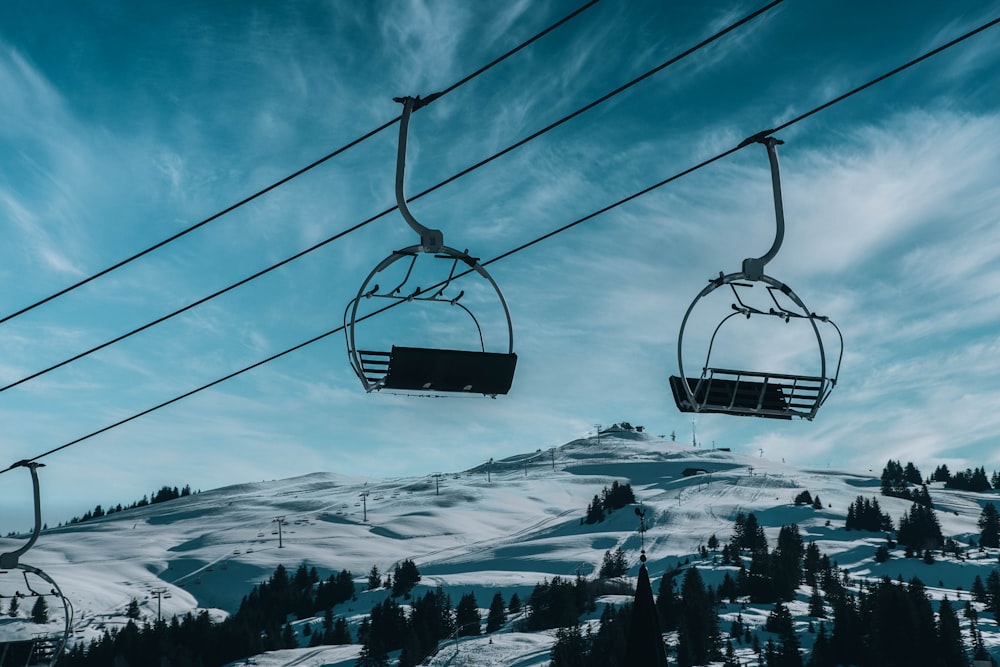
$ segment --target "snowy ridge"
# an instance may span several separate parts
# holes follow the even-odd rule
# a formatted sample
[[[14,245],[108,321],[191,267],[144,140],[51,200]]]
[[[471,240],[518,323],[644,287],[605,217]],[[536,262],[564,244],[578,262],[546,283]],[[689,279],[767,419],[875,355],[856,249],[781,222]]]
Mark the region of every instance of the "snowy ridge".
[[[996,550],[970,550],[965,560],[942,558],[932,565],[897,556],[879,565],[872,558],[884,535],[843,529],[847,506],[859,496],[879,495],[879,479],[848,472],[804,469],[738,453],[695,448],[633,432],[573,441],[562,446],[493,462],[470,470],[416,478],[376,479],[317,473],[297,478],[232,486],[46,531],[22,561],[42,568],[58,582],[76,609],[75,640],[91,640],[106,628],[123,625],[129,600],[138,599],[143,619],[155,620],[159,603],[164,617],[207,608],[216,619],[236,610],[241,598],[282,564],[291,570],[303,563],[316,568],[322,578],[346,568],[357,578],[358,599],[334,610],[350,619],[353,628],[386,591],[364,591],[364,577],[374,564],[385,573],[403,559],[414,559],[423,578],[418,589],[442,585],[454,601],[470,590],[483,607],[497,590],[526,600],[535,584],[552,576],[596,575],[605,552],[621,546],[637,572],[640,543],[637,518],[630,508],[614,512],[602,524],[584,525],[581,520],[591,499],[614,481],[629,482],[646,511],[645,547],[655,592],[660,576],[686,558],[699,563],[698,550],[714,534],[723,544],[729,540],[736,514],[754,512],[773,546],[780,526],[796,522],[803,536],[856,577],[921,577],[933,596],[960,600],[978,573],[984,580],[997,562]],[[507,632],[447,645],[432,664],[459,664],[496,665],[548,665],[552,634]],[[967,545],[984,503],[998,500],[994,494],[946,490],[933,486],[931,491],[945,535]],[[257,665],[354,665],[359,646],[285,650],[254,658]],[[911,506],[909,501],[878,496],[881,506],[896,521]],[[822,499],[823,509],[793,505],[793,498],[803,489]],[[706,583],[718,584],[723,574],[710,557],[701,563]],[[987,648],[1000,654],[1000,638],[992,624],[981,623]],[[14,572],[0,576],[0,594],[8,597],[21,585]],[[745,620],[762,623],[766,610],[742,609]],[[17,548],[17,540],[3,539],[0,550]],[[4,621],[0,633],[18,624]],[[690,468],[706,472],[685,477]]]

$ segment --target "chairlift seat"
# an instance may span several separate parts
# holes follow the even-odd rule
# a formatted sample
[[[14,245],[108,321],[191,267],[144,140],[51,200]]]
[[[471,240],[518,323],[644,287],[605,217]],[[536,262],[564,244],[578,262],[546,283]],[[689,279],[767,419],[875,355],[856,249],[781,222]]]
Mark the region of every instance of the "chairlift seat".
[[[360,353],[366,378],[380,388],[402,390],[477,393],[485,395],[507,394],[512,384],[517,358],[516,353],[506,353],[393,346],[390,353],[366,351]]]
[[[702,378],[687,378],[688,387],[697,405],[692,404],[679,376],[670,376],[670,386],[678,408],[681,412],[697,412],[718,413],[790,420],[793,416],[811,419],[821,398],[824,382],[822,377],[708,368]]]

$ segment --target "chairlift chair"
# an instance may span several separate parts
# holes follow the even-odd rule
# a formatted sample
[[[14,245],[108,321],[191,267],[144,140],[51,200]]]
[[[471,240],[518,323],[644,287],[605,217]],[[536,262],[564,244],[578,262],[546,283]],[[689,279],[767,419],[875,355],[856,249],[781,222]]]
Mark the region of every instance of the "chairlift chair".
[[[497,283],[475,257],[445,245],[442,231],[425,227],[414,218],[407,205],[403,190],[408,123],[412,112],[437,98],[436,94],[422,101],[419,97],[396,98],[404,104],[400,124],[395,187],[397,205],[405,221],[420,237],[420,243],[393,252],[373,269],[345,310],[344,329],[350,363],[367,392],[389,390],[436,395],[442,393],[480,394],[493,397],[508,393],[512,384],[517,357],[513,350],[513,328],[509,309]],[[360,322],[392,308],[403,307],[414,302],[424,302],[460,308],[470,318],[479,337],[475,349],[452,349],[398,345],[392,344],[390,351],[361,348],[356,341],[356,329]],[[455,295],[447,294],[460,263],[486,281],[498,298],[506,320],[507,347],[488,352],[480,323],[473,311],[460,301],[465,294],[464,290]],[[416,263],[421,256],[427,255],[452,263],[447,278],[431,288],[407,287]],[[374,281],[379,274],[400,261],[409,261],[403,281],[386,292]],[[385,307],[362,316],[358,313],[361,302],[373,298],[388,300]]]
[[[26,660],[25,664],[40,665],[53,667],[63,652],[71,632],[73,617],[73,607],[55,581],[41,569],[20,561],[20,557],[26,553],[37,541],[41,531],[40,488],[36,469],[44,465],[36,462],[22,461],[11,467],[27,467],[32,477],[35,521],[32,533],[27,542],[11,552],[0,553],[0,572],[7,575],[12,570],[20,570],[28,595],[35,597],[54,596],[61,601],[63,612],[63,632],[51,633],[34,633],[30,639],[25,640],[5,641],[0,638],[0,664],[5,664],[5,659],[18,660],[22,658]],[[32,586],[28,574],[35,575],[51,587],[49,593],[36,591]]]
[[[777,253],[783,240],[784,222],[776,147],[781,141],[762,133],[746,139],[740,146],[762,142],[767,150],[771,168],[777,227],[776,238],[770,250],[762,257],[745,259],[740,271],[728,274],[721,273],[700,291],[685,313],[678,337],[678,375],[669,377],[670,388],[677,406],[682,412],[727,414],[789,420],[794,417],[812,420],[836,384],[843,354],[843,339],[839,329],[829,318],[810,311],[789,286],[764,273],[764,267]],[[712,354],[718,332],[728,323],[754,317],[772,317],[777,323],[807,322],[816,341],[818,355],[814,373],[786,372],[725,368],[713,365]],[[683,347],[685,331],[692,313],[702,299],[723,286],[729,286],[735,298],[732,309],[715,328],[710,339],[704,363],[698,376],[685,375]],[[756,285],[764,285],[772,304],[766,310],[747,304],[740,296],[739,290],[752,288]],[[840,341],[835,365],[829,358],[820,325],[832,327]]]

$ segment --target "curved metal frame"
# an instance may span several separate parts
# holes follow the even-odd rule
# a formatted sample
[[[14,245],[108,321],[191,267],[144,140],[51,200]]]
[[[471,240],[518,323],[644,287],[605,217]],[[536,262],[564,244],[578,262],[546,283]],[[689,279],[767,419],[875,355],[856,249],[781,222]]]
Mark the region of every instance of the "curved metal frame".
[[[705,406],[704,402],[699,402],[695,397],[710,370],[709,363],[716,336],[726,322],[738,315],[743,315],[748,318],[753,314],[773,316],[783,318],[787,321],[792,318],[804,318],[809,320],[815,334],[819,350],[820,374],[816,377],[820,379],[820,390],[814,403],[809,411],[792,411],[788,414],[811,420],[837,383],[843,352],[843,340],[839,328],[827,317],[818,315],[810,311],[794,291],[785,284],[765,274],[756,279],[750,278],[744,271],[726,275],[722,274],[717,278],[710,281],[709,285],[699,292],[686,311],[681,323],[677,347],[678,370],[684,392],[695,412],[700,412]],[[751,308],[733,306],[734,312],[724,318],[716,327],[711,337],[705,362],[694,390],[692,390],[684,371],[683,354],[684,333],[690,316],[699,301],[720,287],[734,284],[741,281],[760,282],[783,293],[798,307],[802,310],[802,315],[782,309],[778,310],[772,309],[767,312]],[[840,351],[834,374],[828,378],[826,348],[816,320],[832,325],[837,332],[840,339]],[[745,414],[738,410],[731,410],[735,414]]]
[[[376,383],[370,382],[363,371],[360,353],[356,344],[355,330],[358,320],[358,308],[362,299],[375,297],[392,299],[397,302],[410,301],[433,301],[461,307],[472,318],[478,333],[482,351],[486,351],[482,331],[477,318],[468,308],[458,302],[462,294],[454,298],[441,298],[443,293],[453,278],[454,268],[446,281],[425,292],[417,288],[412,294],[402,295],[398,293],[407,280],[386,294],[378,293],[379,285],[374,285],[372,289],[367,290],[376,275],[403,258],[410,257],[415,261],[418,253],[423,252],[418,244],[394,252],[377,265],[370,273],[360,287],[356,296],[349,302],[344,315],[344,330],[351,366],[362,382],[367,393],[382,388]],[[499,287],[493,278],[479,262],[467,253],[442,245],[437,252],[442,256],[463,262],[481,276],[492,286],[502,306],[506,320],[508,340],[507,354],[513,353],[514,339],[512,320],[508,305]],[[429,292],[431,296],[420,296]]]
[[[361,355],[356,344],[355,332],[361,298],[379,297],[393,299],[398,303],[405,301],[433,301],[458,306],[469,315],[476,327],[482,352],[486,352],[485,343],[479,322],[471,310],[458,302],[464,292],[453,298],[447,298],[442,295],[454,278],[457,265],[461,262],[484,278],[493,288],[501,303],[507,323],[508,345],[507,354],[512,355],[514,345],[512,320],[506,300],[494,279],[479,262],[466,251],[460,251],[445,245],[442,231],[424,226],[418,222],[409,209],[404,192],[405,164],[409,122],[412,112],[436,99],[440,92],[425,99],[418,97],[394,98],[404,106],[400,121],[395,180],[395,192],[398,208],[405,221],[420,237],[420,243],[395,251],[377,265],[366,278],[355,297],[345,308],[344,319],[344,331],[351,366],[360,379],[367,392],[383,388],[381,382],[372,382],[366,375]],[[399,293],[410,278],[417,256],[422,253],[430,253],[439,258],[454,260],[447,279],[424,292],[418,287],[407,296]],[[400,284],[387,293],[379,293],[379,284],[369,287],[376,275],[405,257],[411,257],[411,264]],[[382,311],[376,311],[361,318],[366,319]]]
[[[24,574],[26,584],[31,591],[30,584],[27,580],[27,572],[38,576],[53,587],[53,593],[62,600],[64,611],[64,629],[61,637],[53,654],[52,660],[48,663],[49,667],[54,666],[65,648],[72,628],[73,610],[71,603],[62,592],[57,583],[41,569],[27,564],[19,562],[20,557],[32,547],[39,537],[42,525],[41,521],[40,498],[40,485],[36,469],[45,465],[39,463],[24,460],[17,463],[10,467],[25,467],[29,469],[32,478],[35,522],[31,536],[25,544],[13,551],[0,554],[0,569],[20,569]]]

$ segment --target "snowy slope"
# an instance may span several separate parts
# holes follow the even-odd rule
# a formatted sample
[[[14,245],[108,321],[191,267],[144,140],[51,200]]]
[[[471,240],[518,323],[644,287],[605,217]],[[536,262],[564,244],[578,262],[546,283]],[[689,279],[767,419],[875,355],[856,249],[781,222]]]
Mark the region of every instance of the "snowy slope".
[[[985,578],[997,561],[997,554],[971,552],[969,560],[940,560],[932,565],[898,556],[879,566],[871,557],[885,536],[843,530],[847,505],[857,497],[878,495],[877,478],[832,470],[805,470],[742,454],[693,448],[632,432],[570,442],[558,448],[520,455],[469,471],[444,472],[420,478],[366,479],[319,473],[298,478],[227,487],[46,532],[22,561],[42,568],[58,582],[76,609],[75,639],[89,640],[107,627],[123,624],[130,599],[138,598],[144,618],[156,619],[158,603],[165,617],[205,608],[218,617],[233,611],[252,586],[267,578],[279,563],[292,570],[302,563],[317,567],[321,577],[348,568],[358,580],[359,599],[336,610],[356,623],[386,592],[360,592],[372,564],[387,573],[402,559],[413,558],[422,574],[421,587],[444,586],[454,602],[470,590],[484,607],[496,591],[526,599],[535,583],[555,575],[596,574],[605,552],[620,546],[637,567],[640,544],[637,516],[627,507],[594,526],[580,522],[591,499],[614,481],[629,482],[646,510],[645,547],[655,588],[662,573],[687,558],[697,562],[697,550],[713,534],[726,543],[738,512],[754,512],[774,545],[779,527],[791,523],[854,576],[920,577],[935,596],[961,597],[959,589],[969,590],[976,573]],[[460,665],[473,654],[477,665],[548,665],[552,634],[510,633],[466,640],[445,647],[432,664]],[[1000,500],[997,496],[931,488],[944,532],[964,543],[973,534],[983,503]],[[359,646],[284,651],[254,659],[258,665],[354,665]],[[825,508],[796,507],[791,500],[804,489],[820,497]],[[907,501],[879,497],[880,504],[896,520],[911,505]],[[0,596],[24,586],[13,572],[0,576]],[[707,583],[716,583],[723,576],[710,557],[702,563]],[[986,644],[1000,656],[1000,635],[986,634]],[[768,610],[744,610],[744,618],[761,621]],[[16,548],[18,540],[0,540],[0,551]],[[707,474],[683,476],[688,467],[706,470]],[[0,632],[13,632],[18,623],[4,622]],[[989,634],[993,625],[982,623],[980,629]]]

